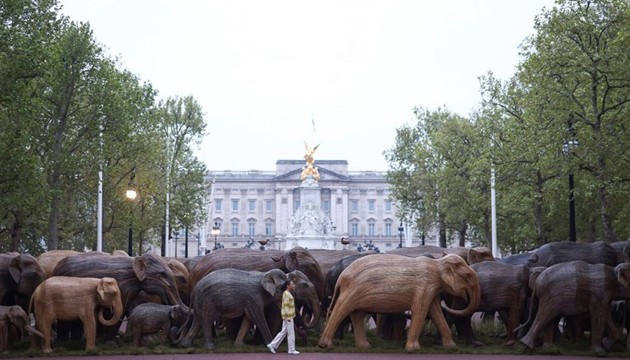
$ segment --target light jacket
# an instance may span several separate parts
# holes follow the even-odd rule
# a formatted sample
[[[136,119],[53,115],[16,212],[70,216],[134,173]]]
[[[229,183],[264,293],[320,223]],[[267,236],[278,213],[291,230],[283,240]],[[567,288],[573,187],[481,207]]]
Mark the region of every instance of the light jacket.
[[[286,320],[294,318],[296,316],[295,309],[294,299],[290,291],[286,290],[283,294],[282,298],[281,313],[282,319]]]

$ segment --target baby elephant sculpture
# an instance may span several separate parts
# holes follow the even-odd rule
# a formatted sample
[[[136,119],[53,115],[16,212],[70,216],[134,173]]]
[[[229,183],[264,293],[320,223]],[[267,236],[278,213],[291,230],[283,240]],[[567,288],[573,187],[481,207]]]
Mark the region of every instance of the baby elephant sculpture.
[[[144,346],[146,337],[152,335],[157,334],[161,332],[161,338],[164,342],[168,341],[172,346],[175,342],[175,337],[180,328],[186,321],[188,314],[188,310],[179,305],[167,305],[152,303],[145,303],[137,306],[131,313],[129,319],[129,323],[133,336],[133,342],[134,346]]]
[[[86,342],[86,350],[94,349],[96,340],[96,315],[98,309],[98,321],[105,326],[111,326],[118,323],[123,313],[123,308],[120,290],[115,279],[106,277],[102,278],[84,278],[60,276],[53,276],[40,284],[34,292],[29,309],[29,313],[32,308],[36,319],[36,327],[43,333],[43,342],[42,351],[47,353],[52,352],[51,343],[51,328],[54,320],[82,320]],[[105,308],[109,308],[113,314],[110,320],[105,319],[104,314]]]
[[[11,306],[0,306],[0,352],[4,352],[8,351],[8,347],[10,336],[13,330],[17,336],[17,340],[22,340],[26,332],[42,337],[41,333],[30,326],[29,325],[28,317],[25,311],[19,305],[15,305]]]

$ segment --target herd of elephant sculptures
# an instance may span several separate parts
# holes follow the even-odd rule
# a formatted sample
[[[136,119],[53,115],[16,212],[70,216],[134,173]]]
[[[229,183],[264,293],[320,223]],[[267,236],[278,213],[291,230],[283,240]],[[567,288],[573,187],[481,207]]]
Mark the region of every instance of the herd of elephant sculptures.
[[[507,330],[505,345],[514,345],[518,340],[529,348],[553,343],[557,339],[560,320],[565,334],[579,340],[589,331],[592,351],[606,351],[630,329],[630,317],[616,315],[612,305],[630,298],[630,241],[614,243],[582,243],[562,242],[548,243],[530,252],[494,259],[488,248],[443,248],[432,246],[397,248],[385,254],[356,252],[347,250],[311,250],[298,247],[288,250],[220,249],[206,255],[192,258],[164,258],[151,254],[131,257],[124,253],[80,252],[65,250],[49,251],[37,257],[15,253],[0,254],[0,351],[4,352],[26,336],[44,352],[52,352],[52,345],[73,339],[83,339],[87,351],[101,342],[115,341],[122,331],[132,335],[134,346],[143,346],[156,339],[173,346],[215,348],[216,328],[222,327],[235,346],[242,345],[247,336],[259,337],[261,344],[268,344],[281,327],[280,304],[283,283],[291,280],[296,284],[294,296],[299,315],[295,322],[299,335],[306,339],[309,330],[323,325],[317,345],[332,349],[335,338],[342,337],[347,325],[351,323],[356,347],[370,347],[366,335],[366,315],[375,318],[377,336],[390,341],[405,341],[405,351],[420,350],[420,339],[427,320],[432,322],[443,347],[455,347],[452,329],[469,344],[484,345],[474,337],[471,317],[475,312],[498,313]],[[194,343],[201,331],[202,341]],[[625,348],[630,350],[629,335]]]

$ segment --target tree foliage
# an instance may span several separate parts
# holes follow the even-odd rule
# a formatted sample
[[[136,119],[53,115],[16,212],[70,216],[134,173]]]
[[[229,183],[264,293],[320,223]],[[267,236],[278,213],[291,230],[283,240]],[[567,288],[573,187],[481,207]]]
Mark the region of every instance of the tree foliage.
[[[202,217],[205,166],[192,155],[192,146],[198,144],[205,131],[202,110],[192,96],[156,101],[157,93],[148,82],[143,82],[112,59],[106,56],[93,36],[89,24],[76,23],[60,14],[56,1],[7,0],[0,3],[0,124],[0,157],[4,165],[0,170],[0,238],[10,240],[0,242],[0,251],[28,251],[35,254],[52,249],[96,249],[96,232],[98,173],[103,173],[104,250],[126,249],[126,230],[132,225],[138,235],[138,253],[159,242],[164,226],[165,193],[167,189],[162,180],[166,175],[167,143],[172,140],[178,150],[169,156],[174,170],[169,174],[180,191],[181,203],[174,207],[174,217],[184,219],[191,225],[198,223]],[[140,195],[132,202],[125,199],[124,193],[131,185]]]
[[[630,195],[628,165],[629,161],[630,65],[630,4],[624,0],[558,0],[553,8],[543,10],[535,21],[535,33],[522,44],[522,60],[512,78],[506,81],[497,80],[491,72],[481,77],[482,102],[477,110],[466,119],[442,110],[416,112],[418,123],[415,127],[405,126],[398,130],[395,146],[386,153],[390,166],[389,174],[401,212],[408,219],[421,219],[416,223],[421,231],[428,226],[457,231],[458,220],[460,233],[468,228],[468,239],[487,244],[487,224],[475,217],[485,218],[490,202],[488,189],[491,169],[496,172],[498,239],[503,252],[518,252],[552,241],[568,239],[568,174],[574,174],[577,215],[578,240],[585,241],[628,239],[630,235],[628,204]],[[568,144],[575,144],[576,139],[580,146],[565,154]]]

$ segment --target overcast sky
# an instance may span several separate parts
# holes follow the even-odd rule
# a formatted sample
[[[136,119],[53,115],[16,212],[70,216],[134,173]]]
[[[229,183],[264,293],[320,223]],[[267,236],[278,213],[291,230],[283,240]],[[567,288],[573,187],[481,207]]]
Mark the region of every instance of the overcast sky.
[[[414,123],[412,109],[419,105],[432,110],[442,105],[461,115],[468,115],[480,102],[478,77],[490,71],[503,80],[511,77],[520,58],[518,46],[533,30],[534,17],[545,7],[553,6],[553,0],[443,0],[439,1],[367,0],[273,1],[251,0],[196,1],[188,0],[61,0],[62,12],[74,21],[90,22],[95,37],[110,57],[118,57],[123,67],[152,84],[159,92],[160,97],[192,95],[203,107],[208,133],[197,153],[210,170],[274,170],[278,159],[303,159],[306,140],[310,145],[321,144],[314,156],[316,160],[348,160],[350,170],[388,170],[383,152],[394,145],[396,129],[407,123]]]

